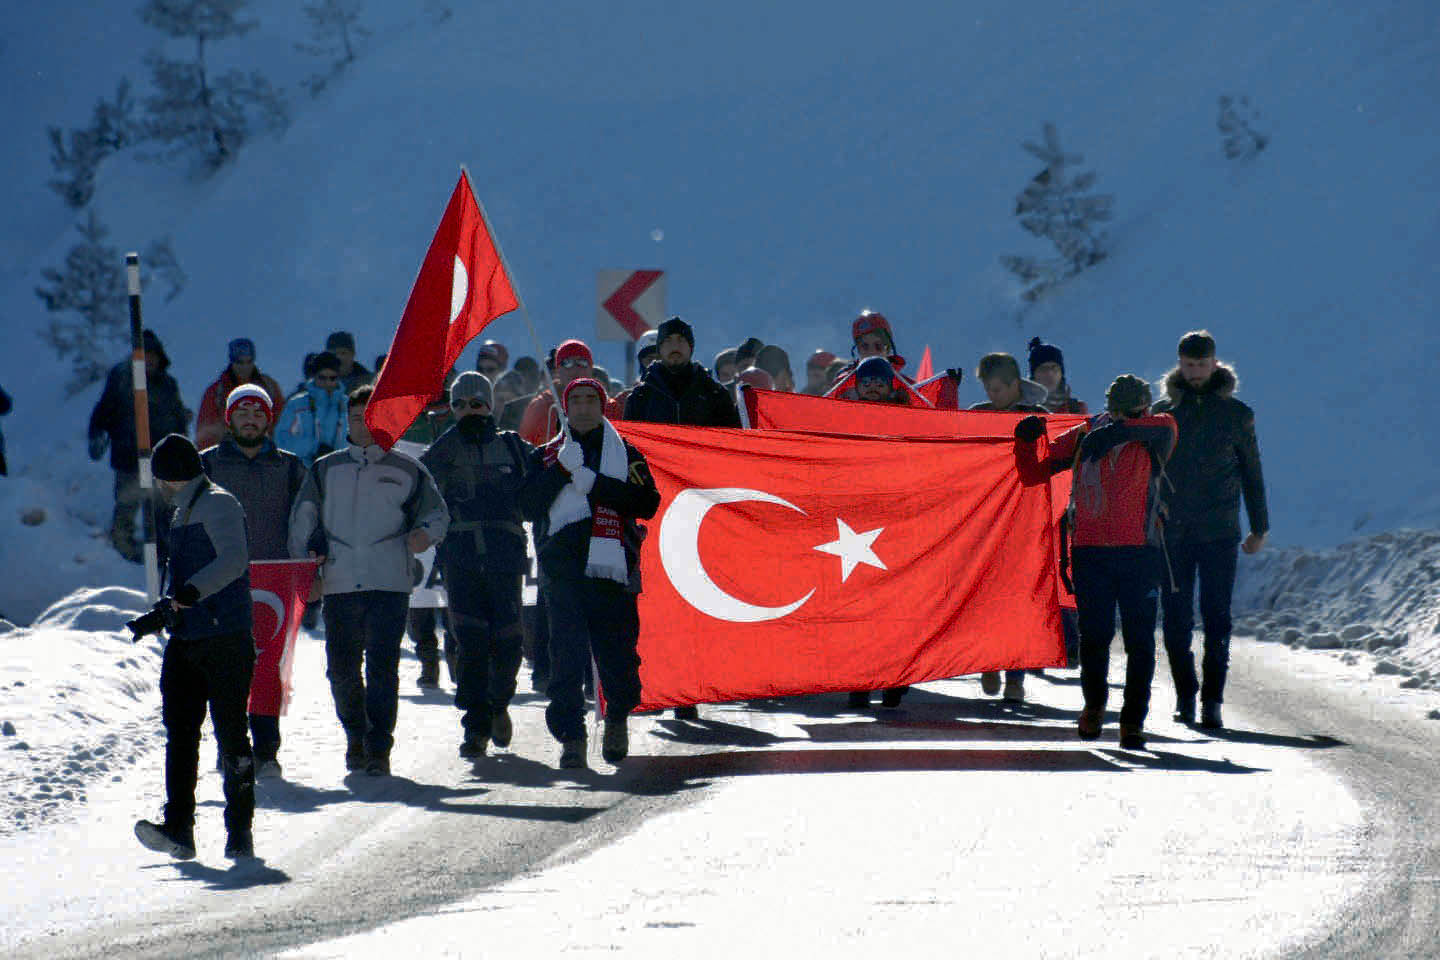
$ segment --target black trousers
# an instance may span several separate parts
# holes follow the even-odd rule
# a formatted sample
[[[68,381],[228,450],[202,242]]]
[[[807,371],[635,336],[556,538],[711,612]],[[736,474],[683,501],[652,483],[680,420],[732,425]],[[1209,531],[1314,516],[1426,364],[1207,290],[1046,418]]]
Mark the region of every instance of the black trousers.
[[[166,804],[164,818],[168,824],[193,825],[201,729],[208,706],[220,747],[223,770],[223,788],[226,804],[224,818],[227,830],[248,829],[252,825],[254,806],[254,762],[246,728],[248,698],[255,657],[252,635],[247,632],[200,639],[171,638],[164,651],[160,680],[163,722],[166,730]]]
[[[1169,562],[1176,589],[1172,593],[1167,582],[1162,594],[1164,640],[1177,694],[1181,699],[1194,697],[1197,691],[1204,702],[1222,702],[1227,677],[1232,624],[1231,607],[1238,560],[1238,540],[1167,543]],[[1203,685],[1198,678],[1191,648],[1194,628],[1194,598],[1197,579],[1203,632]]]
[[[626,716],[639,704],[641,690],[637,646],[639,623],[637,600],[622,584],[602,579],[542,579],[541,588],[547,596],[550,622],[550,680],[547,692],[550,701],[546,711],[547,726],[554,737],[561,742],[585,737],[584,684],[593,657],[607,705],[607,716]]]
[[[392,747],[398,709],[398,666],[407,617],[409,598],[407,593],[376,590],[327,595],[323,609],[326,631],[327,672],[338,717],[349,741],[363,740],[367,754],[387,757]]]
[[[478,566],[453,560],[446,563],[444,570],[450,619],[458,647],[458,674],[455,704],[463,711],[462,726],[466,733],[489,737],[492,715],[506,709],[515,695],[519,668],[522,657],[522,632],[521,620],[522,574],[488,573]]]
[[[1104,708],[1108,698],[1108,670],[1118,605],[1127,663],[1123,702],[1119,719],[1122,724],[1142,726],[1147,715],[1155,667],[1155,636],[1160,555],[1157,549],[1145,547],[1082,547],[1074,549],[1074,582],[1079,617],[1081,681],[1086,706]]]

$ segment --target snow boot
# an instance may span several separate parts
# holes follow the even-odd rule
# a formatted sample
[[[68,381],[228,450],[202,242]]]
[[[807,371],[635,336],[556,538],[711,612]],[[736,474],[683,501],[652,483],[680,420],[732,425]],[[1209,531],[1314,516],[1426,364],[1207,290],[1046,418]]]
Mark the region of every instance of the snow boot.
[[[1220,701],[1205,701],[1202,705],[1199,726],[1204,729],[1216,730],[1223,729],[1221,706]]]
[[[563,741],[559,764],[560,769],[584,769],[588,767],[586,756],[588,748],[587,738],[580,737],[574,739]]]
[[[487,738],[475,732],[466,732],[459,749],[459,756],[465,759],[476,760],[483,758],[486,754],[487,746]]]
[[[253,836],[251,830],[247,828],[229,831],[224,852],[226,858],[233,859],[250,858],[254,857]]]
[[[1194,724],[1196,717],[1195,695],[1178,696],[1174,719],[1178,722],[1184,724]]]
[[[1015,703],[1021,703],[1025,701],[1024,673],[1005,679],[1003,698],[1006,702]]]
[[[355,771],[364,770],[366,763],[366,753],[362,739],[357,738],[347,740],[347,748],[345,754],[345,763],[347,771]]]
[[[176,859],[183,860],[193,859],[196,853],[192,826],[187,827],[163,822],[159,824],[143,819],[136,822],[134,832],[138,840],[148,849],[166,854]]]
[[[492,716],[490,738],[496,747],[503,748],[509,747],[513,737],[513,724],[507,708],[496,711]]]
[[[365,761],[365,772],[371,777],[389,776],[391,772],[389,754],[370,754]]]
[[[623,716],[605,718],[602,745],[602,757],[611,764],[618,764],[628,756],[629,743],[627,722],[627,718]]]
[[[999,694],[1001,690],[1001,681],[999,671],[988,671],[981,674],[981,686],[982,690],[986,695],[993,696]]]
[[[1080,739],[1090,741],[1096,740],[1100,737],[1103,724],[1104,707],[1095,707],[1087,706],[1082,709],[1077,722],[1077,732]]]
[[[1132,750],[1143,750],[1147,747],[1142,725],[1121,723],[1119,730],[1119,745],[1121,749]]]

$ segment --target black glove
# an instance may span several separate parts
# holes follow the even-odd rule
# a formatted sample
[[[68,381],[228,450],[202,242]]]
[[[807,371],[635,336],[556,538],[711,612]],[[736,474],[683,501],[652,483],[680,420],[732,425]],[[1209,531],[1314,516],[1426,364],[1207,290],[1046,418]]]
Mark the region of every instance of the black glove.
[[[109,444],[109,439],[108,434],[101,432],[89,436],[88,441],[88,452],[89,458],[93,461],[98,461],[104,456]]]
[[[192,607],[198,603],[200,599],[200,594],[199,589],[190,583],[186,583],[175,591],[174,598],[177,603],[182,606]]]
[[[1037,415],[1029,415],[1018,422],[1015,427],[1014,435],[1017,440],[1028,442],[1034,442],[1045,434],[1045,422],[1043,418]]]
[[[956,368],[948,368],[945,372],[948,377],[957,385],[963,381],[964,373],[962,369]]]

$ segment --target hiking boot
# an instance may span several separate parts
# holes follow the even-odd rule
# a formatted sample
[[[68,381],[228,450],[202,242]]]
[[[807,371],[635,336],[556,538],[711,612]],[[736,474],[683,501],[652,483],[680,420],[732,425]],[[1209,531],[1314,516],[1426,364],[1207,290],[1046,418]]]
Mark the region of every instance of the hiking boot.
[[[559,764],[560,769],[585,769],[588,765],[586,757],[588,746],[586,738],[580,737],[575,739],[563,741]]]
[[[375,777],[391,775],[389,754],[372,754],[366,757],[364,769],[367,775]]]
[[[629,742],[627,722],[626,717],[605,718],[604,729],[602,743],[602,757],[611,764],[618,764],[628,756]]]
[[[487,738],[475,732],[466,732],[459,749],[460,757],[471,760],[480,759],[486,755],[487,745]]]
[[[502,748],[508,748],[513,738],[513,724],[507,709],[502,709],[492,715],[490,737],[495,746]]]
[[[1024,674],[1006,678],[1004,686],[1003,699],[1008,702],[1015,703],[1022,703],[1025,699]]]
[[[1119,745],[1121,749],[1132,750],[1143,750],[1147,747],[1142,725],[1121,723],[1119,729]]]
[[[437,660],[428,660],[422,663],[421,670],[416,684],[422,689],[433,689],[439,687],[439,666]]]
[[[678,720],[688,720],[699,721],[698,707],[694,705],[688,705],[686,706],[676,707],[673,712],[674,718]]]
[[[1178,696],[1174,719],[1183,724],[1194,724],[1196,717],[1195,695],[1188,696]]]
[[[232,859],[249,858],[254,857],[253,837],[251,829],[243,829],[231,830],[228,834],[224,854],[226,858]]]
[[[148,849],[166,854],[176,859],[183,860],[193,859],[196,853],[192,826],[182,826],[163,822],[159,824],[143,819],[136,822],[134,832],[138,840]]]
[[[902,699],[907,691],[905,688],[892,688],[884,691],[882,697],[881,706],[888,709],[897,709],[901,704]]]
[[[870,692],[857,691],[847,694],[847,707],[850,709],[858,709],[860,710],[869,709],[870,705]]]
[[[256,777],[259,779],[277,779],[282,777],[282,768],[278,761],[274,759],[260,761],[256,771]]]
[[[1000,693],[1001,687],[1000,675],[998,671],[988,671],[982,673],[980,681],[982,690],[986,695],[993,696]]]
[[[345,756],[345,764],[347,771],[355,771],[364,770],[366,763],[366,752],[362,741],[357,739],[348,741]]]
[[[1104,708],[1087,706],[1082,709],[1077,722],[1077,732],[1080,739],[1090,741],[1097,740],[1100,736],[1103,724]]]
[[[1217,701],[1204,701],[1202,705],[1199,726],[1204,729],[1218,730],[1223,728],[1221,708],[1221,703]]]

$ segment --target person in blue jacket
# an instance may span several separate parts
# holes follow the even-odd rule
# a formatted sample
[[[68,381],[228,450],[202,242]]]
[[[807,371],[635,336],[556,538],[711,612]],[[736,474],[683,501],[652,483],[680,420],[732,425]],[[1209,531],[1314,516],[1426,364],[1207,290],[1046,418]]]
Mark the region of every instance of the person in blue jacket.
[[[339,361],[333,354],[326,352],[318,355],[315,361],[315,373],[302,390],[287,400],[273,437],[280,448],[298,456],[308,468],[317,458],[347,446],[347,397],[340,384]]]

